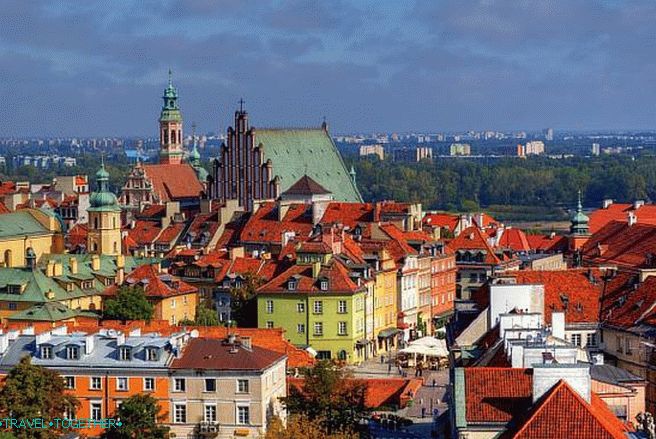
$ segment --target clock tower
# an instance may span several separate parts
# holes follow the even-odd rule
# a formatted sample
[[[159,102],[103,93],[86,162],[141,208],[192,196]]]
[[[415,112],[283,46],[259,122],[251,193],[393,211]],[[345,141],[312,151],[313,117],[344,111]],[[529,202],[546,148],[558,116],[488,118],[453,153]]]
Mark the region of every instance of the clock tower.
[[[177,89],[173,86],[171,70],[169,70],[169,81],[164,93],[163,98],[164,104],[162,108],[159,120],[160,126],[160,164],[181,164],[183,156],[182,146],[183,142],[182,123],[182,116],[179,107]]]

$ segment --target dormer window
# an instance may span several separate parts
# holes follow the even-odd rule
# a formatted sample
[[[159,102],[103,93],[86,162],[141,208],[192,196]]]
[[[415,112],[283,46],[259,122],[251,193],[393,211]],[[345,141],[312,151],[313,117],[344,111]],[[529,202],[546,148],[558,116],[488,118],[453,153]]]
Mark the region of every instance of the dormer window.
[[[41,346],[40,351],[40,355],[42,359],[52,359],[53,357],[53,350],[52,346]]]
[[[131,348],[129,347],[124,346],[119,348],[119,357],[120,361],[127,361],[131,360]]]
[[[91,281],[82,281],[81,284],[81,288],[84,289],[89,289],[93,288],[93,282]]]
[[[297,286],[297,282],[296,279],[290,279],[288,282],[288,290],[293,291],[291,290],[296,290]]]
[[[66,351],[66,358],[69,360],[79,360],[80,356],[80,348],[77,346],[67,346]]]
[[[155,348],[150,347],[152,348],[147,348],[145,352],[146,352],[146,360],[149,361],[157,361],[158,359],[158,350],[159,349]]]
[[[320,289],[323,291],[327,291],[329,285],[328,280],[324,279],[320,281]]]

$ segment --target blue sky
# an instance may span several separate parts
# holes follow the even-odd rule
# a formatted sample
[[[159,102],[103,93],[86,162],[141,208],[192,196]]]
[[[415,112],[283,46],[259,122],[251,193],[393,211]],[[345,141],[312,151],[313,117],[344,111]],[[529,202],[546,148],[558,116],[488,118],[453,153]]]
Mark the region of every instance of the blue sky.
[[[632,129],[656,129],[656,1],[455,0],[451,1],[265,0],[71,1],[10,0],[3,3],[0,19],[0,135],[148,135],[156,133],[157,119],[169,67],[173,70],[188,131],[193,120],[201,131],[224,130],[231,122],[238,99],[243,96],[254,126],[317,126],[325,114],[334,132],[488,129]]]

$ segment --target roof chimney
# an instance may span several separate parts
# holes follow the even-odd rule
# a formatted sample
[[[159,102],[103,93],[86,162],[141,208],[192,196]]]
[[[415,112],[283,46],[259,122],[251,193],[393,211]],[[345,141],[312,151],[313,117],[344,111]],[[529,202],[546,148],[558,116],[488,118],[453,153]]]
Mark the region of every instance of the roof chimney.
[[[645,201],[643,200],[635,200],[633,204],[634,211],[635,210],[637,210],[645,204]]]
[[[99,255],[92,255],[91,258],[91,267],[93,271],[99,271],[100,269],[100,259]]]
[[[312,265],[312,275],[313,279],[317,279],[321,270],[321,262],[313,262]]]
[[[613,200],[611,199],[604,199],[603,202],[603,209],[607,209],[608,208],[613,204]]]
[[[69,264],[70,272],[73,274],[77,274],[78,272],[78,263],[77,258],[73,257],[72,256],[69,260]]]
[[[636,216],[635,212],[630,212],[629,211],[627,221],[628,219],[628,226],[631,226],[637,223],[637,214]]]

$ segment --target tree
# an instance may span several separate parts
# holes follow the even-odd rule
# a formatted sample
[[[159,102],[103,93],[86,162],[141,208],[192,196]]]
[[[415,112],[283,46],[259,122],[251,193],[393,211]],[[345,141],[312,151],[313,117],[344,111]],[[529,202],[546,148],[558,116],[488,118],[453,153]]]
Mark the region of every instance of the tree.
[[[135,287],[121,286],[115,297],[107,299],[104,304],[104,318],[116,320],[151,320],[154,312],[154,307],[147,299],[142,287]]]
[[[137,394],[124,400],[117,412],[116,417],[122,422],[120,427],[107,429],[102,436],[105,439],[161,439],[168,438],[169,427],[161,425],[166,420],[166,416],[160,413],[161,410],[155,398],[146,394]]]
[[[230,292],[231,296],[231,311],[232,315],[231,319],[235,321],[239,327],[257,327],[257,310],[256,295],[257,289],[265,282],[262,278],[249,272],[245,274],[240,286],[231,288]]]
[[[217,313],[206,300],[198,304],[196,308],[196,320],[184,319],[179,322],[179,325],[184,326],[186,325],[191,326],[219,326],[220,324],[218,318]]]
[[[353,379],[352,375],[343,368],[330,361],[325,360],[319,362],[305,373],[302,388],[291,387],[288,396],[282,400],[290,414],[319,423],[324,431],[329,434],[351,432],[356,430],[361,420],[367,416],[368,410],[365,404],[365,384]]]
[[[3,418],[10,417],[17,419],[26,419],[41,418],[48,419],[61,418],[63,413],[74,410],[79,404],[76,398],[65,393],[65,382],[56,372],[31,363],[31,357],[26,356],[14,367],[9,371],[3,387],[0,391],[0,414]],[[10,432],[18,439],[53,439],[63,436],[63,430],[55,427],[43,429],[15,429]]]
[[[326,431],[324,427],[324,420],[317,418],[311,420],[300,415],[291,415],[287,421],[286,427],[279,418],[275,417],[270,420],[264,439],[287,439],[291,438],[298,439],[359,439],[359,434],[350,430],[331,434]]]

